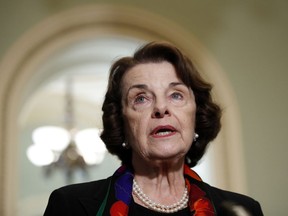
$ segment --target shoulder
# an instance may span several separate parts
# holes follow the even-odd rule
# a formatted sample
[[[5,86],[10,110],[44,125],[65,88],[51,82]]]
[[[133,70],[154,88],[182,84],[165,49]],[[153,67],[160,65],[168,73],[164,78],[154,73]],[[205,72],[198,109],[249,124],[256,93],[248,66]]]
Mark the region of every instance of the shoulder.
[[[110,181],[110,176],[109,178],[101,180],[84,183],[74,184],[62,187],[57,189],[52,192],[49,198],[48,203],[45,210],[44,216],[56,216],[69,215],[74,216],[83,215],[84,212],[89,212],[88,215],[92,215],[96,212],[100,205],[107,191],[108,186]]]
[[[100,180],[82,183],[74,184],[69,185],[61,187],[55,190],[54,192],[59,193],[63,193],[69,196],[85,196],[94,195],[97,193],[101,192],[101,189],[107,188],[106,187],[107,184],[108,186],[110,177],[109,178]]]
[[[254,216],[262,216],[263,214],[259,202],[252,198],[248,196],[241,194],[225,190],[210,186],[211,185],[206,184],[206,186],[207,190],[213,201],[217,212],[226,212],[226,214],[230,211],[241,211],[248,212]]]

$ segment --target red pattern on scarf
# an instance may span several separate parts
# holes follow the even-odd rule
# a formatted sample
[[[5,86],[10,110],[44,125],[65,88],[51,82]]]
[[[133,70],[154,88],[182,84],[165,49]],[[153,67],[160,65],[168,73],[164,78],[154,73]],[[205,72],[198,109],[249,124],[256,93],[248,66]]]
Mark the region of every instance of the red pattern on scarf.
[[[185,178],[185,180],[187,187],[189,195],[189,201],[188,205],[192,214],[195,216],[215,216],[214,208],[205,191],[201,189],[198,185],[198,184],[202,184],[202,180],[198,175],[197,173],[192,170],[191,170],[189,166],[185,165],[184,168],[184,175],[188,176],[187,175],[196,181],[192,183],[189,179]],[[113,216],[127,216],[129,211],[129,205],[120,200],[116,200],[113,204],[110,209],[110,215]],[[121,175],[126,173],[124,172],[130,172],[125,169],[127,167],[121,167],[118,171],[116,171],[117,175]]]

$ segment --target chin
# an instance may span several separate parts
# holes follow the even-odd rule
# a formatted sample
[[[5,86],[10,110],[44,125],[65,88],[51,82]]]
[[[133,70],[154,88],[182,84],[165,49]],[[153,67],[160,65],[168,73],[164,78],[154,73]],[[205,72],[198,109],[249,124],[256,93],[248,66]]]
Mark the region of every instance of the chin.
[[[180,161],[184,161],[185,155],[186,154],[181,154],[177,153],[179,154],[164,152],[160,152],[162,153],[158,155],[153,155],[150,159],[150,160],[155,161],[171,163],[179,162]]]

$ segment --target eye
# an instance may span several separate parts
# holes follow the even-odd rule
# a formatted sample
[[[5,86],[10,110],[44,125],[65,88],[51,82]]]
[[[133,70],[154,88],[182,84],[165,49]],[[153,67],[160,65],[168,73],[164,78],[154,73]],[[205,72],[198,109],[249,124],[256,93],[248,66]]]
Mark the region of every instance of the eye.
[[[178,92],[175,92],[171,94],[171,98],[177,100],[182,100],[183,99],[183,95],[182,94]]]
[[[144,95],[139,95],[135,98],[134,103],[137,104],[145,103],[147,99]]]

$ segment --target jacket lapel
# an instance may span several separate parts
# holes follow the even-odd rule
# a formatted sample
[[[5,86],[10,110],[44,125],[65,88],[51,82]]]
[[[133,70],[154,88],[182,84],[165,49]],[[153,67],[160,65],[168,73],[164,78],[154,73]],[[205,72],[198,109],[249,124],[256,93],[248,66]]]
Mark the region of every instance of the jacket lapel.
[[[108,189],[109,181],[110,183],[110,178],[108,178],[96,184],[95,184],[93,188],[91,188],[91,196],[84,197],[80,197],[79,200],[79,201],[85,210],[87,216],[96,216],[97,212],[99,209],[104,199]],[[93,189],[95,188],[96,190]]]

